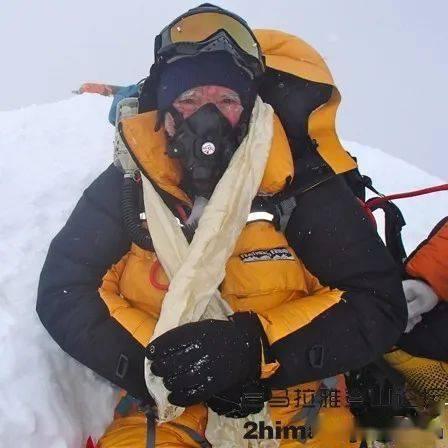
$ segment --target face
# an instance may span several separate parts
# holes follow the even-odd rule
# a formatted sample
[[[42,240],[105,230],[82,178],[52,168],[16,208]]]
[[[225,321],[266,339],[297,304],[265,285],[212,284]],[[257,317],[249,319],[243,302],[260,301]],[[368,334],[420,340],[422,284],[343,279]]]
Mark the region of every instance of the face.
[[[182,114],[183,118],[187,118],[207,103],[211,103],[215,104],[222,114],[225,116],[232,126],[236,126],[239,121],[243,108],[238,94],[234,91],[228,88],[220,86],[201,86],[189,90],[181,94],[173,103],[173,107]],[[170,136],[174,135],[174,121],[171,114],[167,113],[165,117],[165,129]]]

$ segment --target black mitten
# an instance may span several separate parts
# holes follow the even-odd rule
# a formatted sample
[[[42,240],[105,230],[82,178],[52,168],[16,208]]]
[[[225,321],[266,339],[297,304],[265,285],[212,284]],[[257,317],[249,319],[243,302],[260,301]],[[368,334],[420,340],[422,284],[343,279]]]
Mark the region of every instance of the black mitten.
[[[171,392],[168,397],[171,403],[180,406],[187,406],[207,400],[215,394],[222,392],[248,380],[259,380],[261,368],[261,340],[263,329],[257,315],[249,312],[233,314],[228,321],[216,320],[207,320],[183,325],[167,332],[153,341],[147,348],[146,353],[148,359],[152,360],[151,370],[155,375],[163,377],[164,384]]]

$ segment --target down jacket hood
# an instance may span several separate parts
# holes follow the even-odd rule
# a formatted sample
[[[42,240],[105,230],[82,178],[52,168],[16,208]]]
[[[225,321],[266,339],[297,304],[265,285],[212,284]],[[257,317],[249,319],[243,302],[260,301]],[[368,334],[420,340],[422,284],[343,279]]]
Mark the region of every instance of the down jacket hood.
[[[307,118],[307,131],[310,137],[318,143],[317,150],[320,155],[337,175],[356,168],[356,163],[341,145],[335,129],[336,113],[341,97],[328,68],[323,59],[313,48],[298,37],[277,30],[254,30],[255,34],[260,43],[270,75],[277,73],[285,73],[301,81],[305,80],[309,82],[327,86],[331,92],[327,100],[313,109]],[[182,179],[182,170],[177,161],[169,158],[165,153],[165,137],[163,131],[155,131],[157,111],[149,111],[124,120],[120,123],[122,136],[138,165],[160,188],[181,201],[189,203],[189,199],[179,187]],[[279,118],[275,116],[274,133],[271,153],[260,189],[265,194],[275,194],[284,188],[288,179],[292,178],[294,170],[291,153],[286,135]],[[290,108],[296,107],[291,103]]]
[[[326,102],[320,105],[310,113],[308,120],[308,135],[318,143],[318,152],[335,173],[339,174],[353,169],[357,166],[355,162],[342,146],[337,135],[335,127],[336,114],[341,98],[340,94],[334,83],[330,70],[319,53],[308,44],[296,36],[277,30],[260,29],[254,31],[264,54],[267,68],[275,75],[276,72],[289,74],[301,80],[327,85],[331,88],[331,94]],[[276,114],[281,115],[277,109]]]

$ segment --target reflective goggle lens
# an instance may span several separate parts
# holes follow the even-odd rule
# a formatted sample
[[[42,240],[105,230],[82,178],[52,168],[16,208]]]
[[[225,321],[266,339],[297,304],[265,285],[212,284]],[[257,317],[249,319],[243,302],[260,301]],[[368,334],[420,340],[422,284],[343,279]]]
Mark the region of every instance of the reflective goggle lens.
[[[242,50],[259,60],[260,58],[259,49],[256,41],[247,28],[237,20],[230,16],[221,13],[205,12],[184,17],[170,28],[170,38],[172,43],[187,42],[200,42],[206,39],[221,29],[227,32]]]

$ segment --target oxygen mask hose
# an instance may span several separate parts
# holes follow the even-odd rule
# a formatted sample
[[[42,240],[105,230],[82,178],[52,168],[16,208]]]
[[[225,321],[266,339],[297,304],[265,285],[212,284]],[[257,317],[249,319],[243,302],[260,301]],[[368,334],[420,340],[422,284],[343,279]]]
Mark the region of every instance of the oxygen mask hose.
[[[133,178],[125,176],[123,179],[122,188],[121,205],[124,224],[133,243],[134,243],[143,249],[153,251],[154,249],[148,229],[142,228],[136,198],[138,197],[137,184]]]
[[[116,120],[116,129],[114,141],[114,164],[123,175],[121,194],[121,204],[123,221],[132,242],[146,250],[153,250],[153,244],[148,230],[142,227],[140,217],[140,210],[138,206],[138,183],[140,180],[140,172],[128,149],[123,141],[120,132],[121,120],[136,115],[138,108],[138,98],[125,98],[117,103]]]

